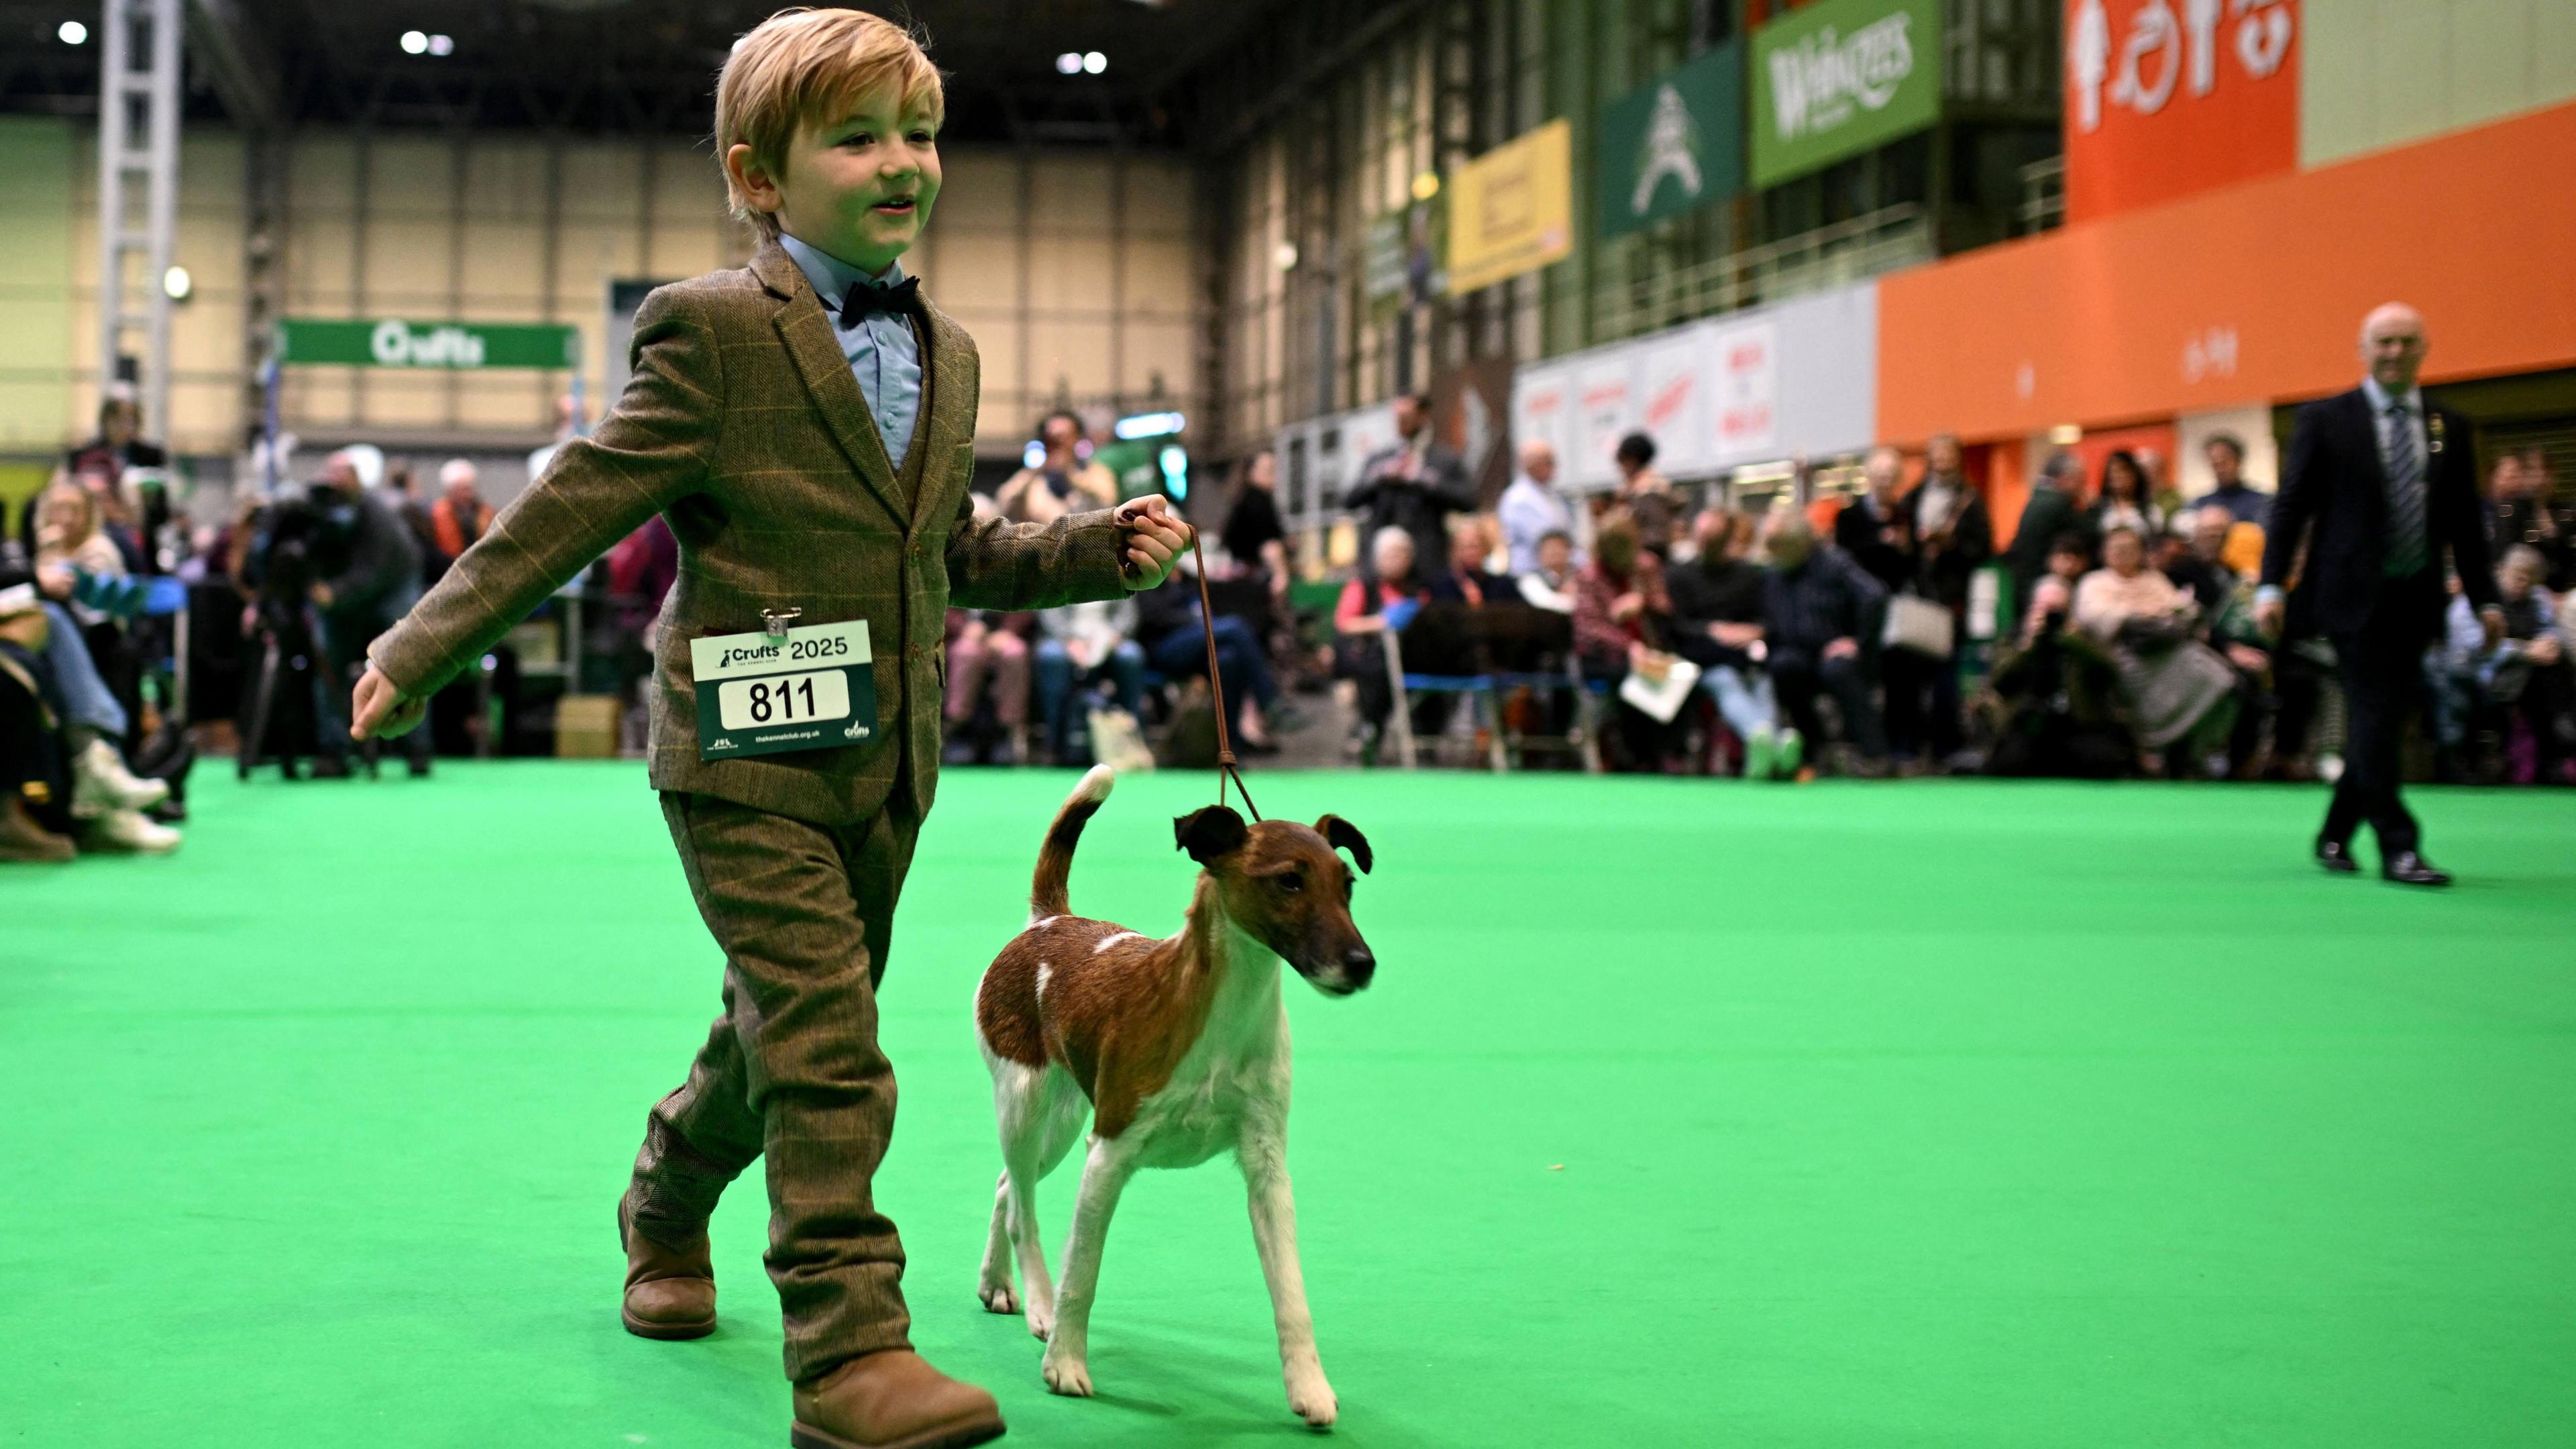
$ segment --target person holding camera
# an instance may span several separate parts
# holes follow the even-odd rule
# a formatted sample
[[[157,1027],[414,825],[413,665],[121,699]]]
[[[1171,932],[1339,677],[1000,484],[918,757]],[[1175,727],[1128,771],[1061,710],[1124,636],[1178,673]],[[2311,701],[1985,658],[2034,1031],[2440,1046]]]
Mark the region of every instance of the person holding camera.
[[[349,734],[342,700],[365,661],[366,646],[400,620],[419,598],[422,563],[417,540],[387,499],[365,488],[352,458],[346,453],[333,454],[310,490],[313,505],[330,517],[332,546],[319,561],[328,575],[310,582],[305,593],[318,618],[317,642],[327,666],[327,677],[318,682],[316,777],[336,778],[348,775]],[[416,730],[403,738],[412,776],[427,776],[431,767],[431,735]]]

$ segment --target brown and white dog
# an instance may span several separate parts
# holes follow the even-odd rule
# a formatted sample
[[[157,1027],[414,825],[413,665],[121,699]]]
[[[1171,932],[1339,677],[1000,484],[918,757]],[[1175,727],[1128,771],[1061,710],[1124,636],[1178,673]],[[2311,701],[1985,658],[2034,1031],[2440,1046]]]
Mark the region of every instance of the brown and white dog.
[[[1047,1342],[1042,1377],[1054,1393],[1088,1396],[1087,1330],[1106,1229],[1124,1185],[1137,1169],[1194,1166],[1231,1147],[1245,1175],[1256,1244],[1271,1297],[1289,1406],[1312,1427],[1331,1425],[1338,1407],[1316,1353],[1295,1240],[1294,1202],[1284,1158],[1291,1081],[1289,1029],[1278,974],[1282,960],[1327,996],[1345,997],[1368,985],[1377,963],[1349,914],[1353,877],[1335,849],[1346,849],[1363,873],[1371,868],[1371,847],[1356,828],[1329,814],[1310,826],[1273,820],[1251,825],[1225,806],[1206,807],[1175,821],[1176,844],[1202,866],[1181,933],[1160,940],[1070,913],[1066,881],[1082,828],[1112,790],[1113,772],[1095,766],[1070,795],[1047,835],[1034,876],[1031,924],[1006,946],[982,978],[976,1009],[981,1047],[991,1073],[1004,1162],[977,1294],[992,1313],[1025,1311],[1029,1331]],[[1058,1294],[1052,1287],[1037,1234],[1035,1187],[1064,1157],[1080,1129],[1086,1098],[1094,1118]],[[1026,1293],[1013,1293],[1014,1254]]]

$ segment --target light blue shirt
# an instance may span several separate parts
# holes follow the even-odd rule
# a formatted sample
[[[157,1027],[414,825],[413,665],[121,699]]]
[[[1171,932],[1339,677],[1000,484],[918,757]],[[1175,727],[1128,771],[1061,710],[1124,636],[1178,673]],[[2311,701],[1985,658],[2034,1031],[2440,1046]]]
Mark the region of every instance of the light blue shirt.
[[[919,338],[904,316],[885,312],[871,313],[854,326],[844,327],[839,318],[840,305],[851,286],[862,280],[888,286],[904,279],[899,261],[875,277],[783,232],[780,242],[814,287],[870,411],[893,468],[901,471],[912,439],[920,407],[922,376]]]
[[[1572,532],[1571,514],[1563,500],[1545,486],[1524,474],[1517,477],[1500,498],[1498,508],[1511,575],[1520,576],[1537,571],[1537,549],[1540,539],[1549,531]]]

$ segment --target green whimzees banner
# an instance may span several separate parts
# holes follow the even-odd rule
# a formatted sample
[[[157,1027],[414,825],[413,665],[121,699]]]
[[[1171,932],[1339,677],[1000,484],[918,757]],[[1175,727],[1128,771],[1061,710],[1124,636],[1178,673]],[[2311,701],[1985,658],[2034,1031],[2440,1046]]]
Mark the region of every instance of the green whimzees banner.
[[[1597,145],[1598,231],[1605,238],[1623,235],[1703,204],[1738,194],[1744,187],[1743,62],[1741,46],[1730,42],[1605,105],[1601,116]]]
[[[1753,36],[1753,183],[1763,188],[1808,173],[1936,123],[1941,106],[1939,0],[1824,0],[1789,12]]]
[[[579,329],[568,325],[487,324],[407,321],[398,319],[346,320],[287,318],[279,326],[279,361],[286,365],[344,365],[428,369],[519,368],[576,369],[582,364]]]

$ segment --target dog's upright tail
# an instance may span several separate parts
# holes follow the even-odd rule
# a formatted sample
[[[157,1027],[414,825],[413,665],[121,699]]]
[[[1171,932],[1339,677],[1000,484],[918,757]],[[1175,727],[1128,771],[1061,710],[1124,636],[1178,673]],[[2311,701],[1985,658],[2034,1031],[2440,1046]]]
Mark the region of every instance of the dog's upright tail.
[[[1107,765],[1094,765],[1067,798],[1051,826],[1042,847],[1034,877],[1031,901],[1031,921],[1070,913],[1068,882],[1073,857],[1085,824],[1111,793],[1116,774]]]

